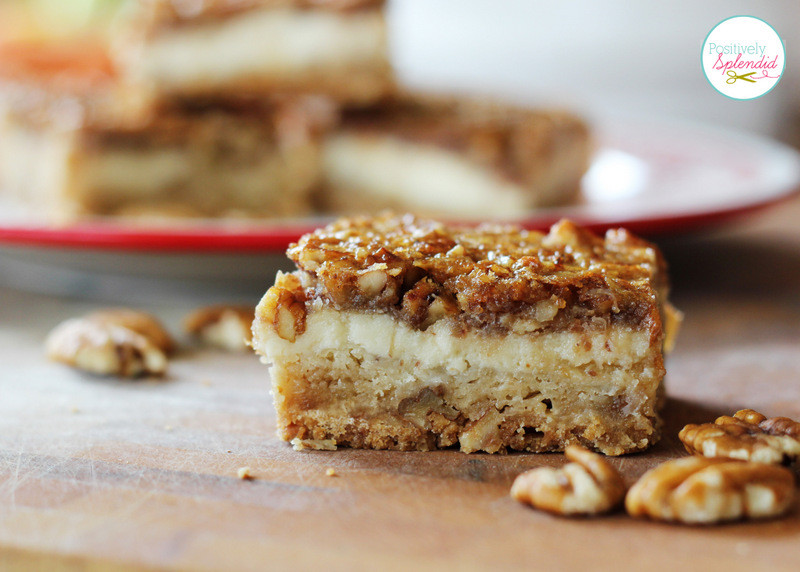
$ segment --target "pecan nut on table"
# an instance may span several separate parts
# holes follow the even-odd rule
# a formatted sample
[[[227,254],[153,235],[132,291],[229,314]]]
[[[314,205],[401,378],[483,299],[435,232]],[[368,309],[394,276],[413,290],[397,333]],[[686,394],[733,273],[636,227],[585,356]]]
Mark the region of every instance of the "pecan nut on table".
[[[250,306],[230,305],[217,305],[201,308],[188,315],[184,322],[184,331],[194,338],[209,346],[233,352],[244,352],[249,350],[252,337],[252,324],[255,316],[254,307]]]
[[[679,437],[684,444],[688,452],[705,456],[738,459],[771,464],[788,464],[800,457],[800,423],[785,417],[767,418],[763,415],[750,409],[744,409],[731,416],[720,416],[715,422],[698,425],[688,425],[679,433]]]
[[[582,447],[573,445],[566,447],[565,457],[572,462],[559,469],[544,467],[531,470],[518,476],[513,485],[511,492],[512,497],[521,502],[529,504],[536,508],[560,515],[596,515],[611,511],[620,504],[625,494],[626,487],[619,473],[601,456]]]
[[[49,358],[87,372],[99,375],[127,377],[137,377],[145,375],[163,375],[166,370],[169,354],[174,350],[175,344],[163,326],[152,315],[127,309],[112,309],[93,313],[83,317],[66,320],[53,329],[46,340],[46,351]]]
[[[787,512],[794,498],[794,475],[789,469],[774,465],[727,459],[693,456],[665,462],[648,472],[629,490],[625,500],[626,509],[631,516],[691,524],[710,524],[747,518],[755,519],[775,517]]]

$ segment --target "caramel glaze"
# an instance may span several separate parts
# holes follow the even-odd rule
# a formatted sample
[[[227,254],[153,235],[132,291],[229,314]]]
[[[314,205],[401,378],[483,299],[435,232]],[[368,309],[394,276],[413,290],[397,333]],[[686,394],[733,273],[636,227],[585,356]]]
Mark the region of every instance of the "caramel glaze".
[[[661,337],[660,305],[665,302],[668,288],[665,262],[658,248],[623,229],[609,230],[603,238],[565,219],[554,225],[548,234],[507,226],[453,227],[408,215],[386,215],[375,218],[343,219],[305,236],[288,249],[288,255],[297,265],[309,305],[316,299],[341,310],[366,310],[392,313],[416,328],[423,329],[438,317],[449,316],[465,328],[508,329],[510,316],[542,321],[542,329],[582,327],[593,324],[603,327],[618,320],[650,329],[654,337]],[[539,310],[541,301],[556,310],[543,321]],[[366,275],[371,273],[370,288],[363,288]]]

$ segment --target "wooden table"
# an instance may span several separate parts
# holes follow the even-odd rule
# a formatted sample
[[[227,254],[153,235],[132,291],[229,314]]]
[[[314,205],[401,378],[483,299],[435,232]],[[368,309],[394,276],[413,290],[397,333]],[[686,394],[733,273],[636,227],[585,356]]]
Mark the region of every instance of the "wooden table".
[[[551,570],[798,570],[800,553],[800,507],[781,520],[703,528],[667,525],[629,519],[622,514],[596,520],[567,520],[536,512],[513,502],[507,494],[515,474],[532,467],[563,464],[562,455],[465,455],[457,452],[413,453],[368,451],[296,452],[275,437],[266,370],[252,355],[233,356],[206,350],[187,350],[172,364],[169,378],[161,383],[112,381],[88,378],[42,359],[41,338],[58,321],[96,307],[95,303],[1,289],[0,298],[0,569],[82,570],[173,568],[200,570],[329,569],[478,569],[515,568]],[[688,421],[702,422],[744,406],[800,419],[800,203],[797,199],[751,221],[716,234],[663,242],[674,272],[674,301],[686,312],[686,322],[674,354],[669,358],[666,438],[649,453],[611,460],[630,481],[662,459],[683,455],[675,434]],[[156,300],[150,305],[174,330],[189,305]],[[257,479],[247,482],[237,478],[238,468],[248,465]]]

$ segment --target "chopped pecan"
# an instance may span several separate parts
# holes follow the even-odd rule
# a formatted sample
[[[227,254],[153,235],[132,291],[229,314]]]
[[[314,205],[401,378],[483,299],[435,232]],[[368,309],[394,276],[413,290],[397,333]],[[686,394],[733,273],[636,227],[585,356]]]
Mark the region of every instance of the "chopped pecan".
[[[49,358],[88,372],[100,375],[115,375],[125,377],[135,377],[149,374],[160,375],[165,372],[167,364],[167,354],[174,346],[168,334],[152,316],[130,310],[119,309],[94,313],[82,318],[67,320],[55,328],[49,335],[46,342],[46,350]]]
[[[399,404],[398,409],[398,413],[403,417],[419,428],[425,430],[431,430],[433,421],[430,414],[438,414],[450,421],[455,420],[460,415],[459,411],[446,403],[441,395],[441,389],[435,388],[425,388],[414,397],[403,399]]]
[[[774,464],[788,463],[800,457],[800,423],[784,417],[768,418],[752,410],[740,410],[732,416],[720,416],[715,422],[698,425],[691,424],[684,427],[679,433],[679,437],[684,444],[688,452],[709,457],[722,457]]]
[[[698,524],[709,524],[746,518],[756,519],[779,516],[789,509],[794,496],[794,475],[788,469],[772,465],[727,459],[693,456],[666,462],[646,473],[628,492],[625,502],[627,512],[634,517],[644,516],[659,520]]]
[[[494,406],[489,406],[481,415],[467,423],[463,428],[459,435],[459,442],[461,451],[467,453],[482,451],[493,453],[500,451],[503,447],[502,440],[499,431],[499,427],[502,421],[502,416]]]
[[[413,326],[424,330],[443,318],[458,312],[457,303],[453,300],[442,296],[436,284],[428,278],[422,278],[414,286],[407,291],[403,297],[401,306],[403,315]]]
[[[425,329],[443,318],[456,314],[458,310],[457,305],[453,300],[440,296],[436,296],[428,307],[427,316],[422,326]]]
[[[430,303],[436,292],[436,285],[430,279],[421,279],[409,290],[404,295],[402,301],[402,311],[404,316],[415,326],[420,327],[427,320]]]
[[[196,310],[189,315],[184,322],[184,328],[187,333],[201,340],[206,344],[231,351],[246,351],[249,347],[252,337],[251,329],[255,314],[253,306],[240,306],[218,305]]]
[[[626,487],[619,473],[601,456],[582,447],[573,445],[566,448],[565,455],[572,462],[559,469],[544,467],[531,470],[518,476],[512,487],[511,494],[516,500],[529,504],[536,508],[560,515],[594,515],[609,512],[619,505],[625,494]]]
[[[274,286],[268,290],[256,309],[256,319],[261,322],[272,325],[278,336],[285,340],[292,342],[305,331],[306,321],[305,296],[302,286],[298,277],[293,274],[284,274],[279,272]]]
[[[385,270],[379,269],[370,269],[359,275],[357,281],[357,285],[360,293],[364,298],[369,299],[377,297],[386,287],[389,280],[388,275]]]

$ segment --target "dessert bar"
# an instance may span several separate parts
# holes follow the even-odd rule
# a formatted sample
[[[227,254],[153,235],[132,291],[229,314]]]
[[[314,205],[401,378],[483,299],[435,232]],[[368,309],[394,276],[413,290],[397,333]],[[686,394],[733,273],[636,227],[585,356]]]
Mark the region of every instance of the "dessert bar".
[[[200,2],[188,2],[176,0],[150,0],[145,3],[128,41],[120,43],[118,55],[129,82],[148,84],[157,98],[222,98],[262,97],[277,92],[323,93],[343,101],[361,102],[372,101],[389,93],[393,88],[382,2],[377,0],[207,0]]]
[[[375,214],[385,209],[429,215],[483,220],[487,217],[518,218],[531,209],[570,203],[576,198],[589,161],[590,147],[588,129],[580,119],[566,112],[535,110],[494,103],[467,100],[437,101],[421,98],[397,100],[377,106],[344,111],[340,128],[327,136],[323,144],[323,177],[326,185],[320,199],[323,209],[344,214]]]
[[[311,211],[311,192],[319,177],[318,120],[321,116],[310,99],[302,99],[211,107],[201,104],[153,108],[134,90],[121,87],[112,64],[98,51],[82,53],[61,45],[49,48],[26,46],[0,54],[0,189],[53,219],[68,220],[87,215],[304,216]]]
[[[569,444],[579,444],[612,456],[646,449],[660,438],[664,346],[669,344],[675,313],[667,302],[668,286],[665,263],[657,247],[621,229],[608,231],[603,238],[566,220],[554,225],[547,234],[501,226],[461,228],[409,216],[344,219],[304,237],[287,252],[298,268],[294,273],[279,275],[258,306],[253,327],[253,346],[269,365],[280,438],[306,447],[327,448],[334,446],[421,451],[454,446],[464,452],[561,451]]]

